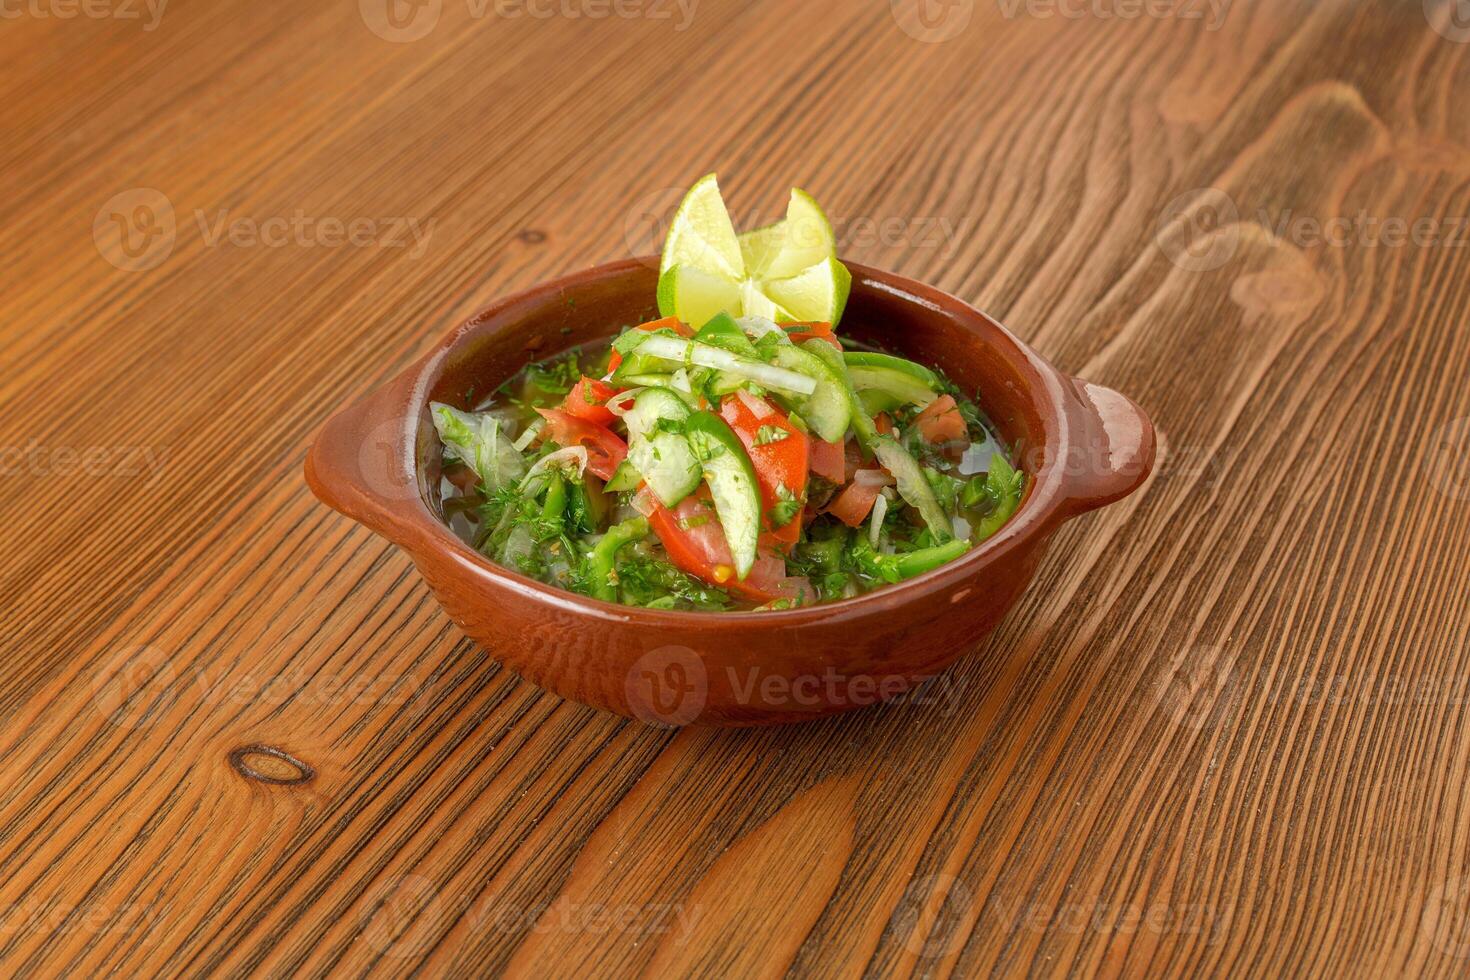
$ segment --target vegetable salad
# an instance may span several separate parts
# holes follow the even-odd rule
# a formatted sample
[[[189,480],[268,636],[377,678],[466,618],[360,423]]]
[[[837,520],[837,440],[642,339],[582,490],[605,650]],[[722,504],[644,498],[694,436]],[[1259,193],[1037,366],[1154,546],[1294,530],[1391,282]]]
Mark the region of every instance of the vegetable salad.
[[[444,449],[443,513],[454,530],[489,558],[537,580],[604,601],[660,609],[707,610],[785,609],[847,598],[925,573],[955,559],[1002,528],[1021,502],[1024,481],[972,402],[937,369],[843,342],[828,322],[785,322],[721,312],[696,325],[672,316],[627,328],[606,348],[581,349],[529,366],[471,411],[438,402],[430,407]]]

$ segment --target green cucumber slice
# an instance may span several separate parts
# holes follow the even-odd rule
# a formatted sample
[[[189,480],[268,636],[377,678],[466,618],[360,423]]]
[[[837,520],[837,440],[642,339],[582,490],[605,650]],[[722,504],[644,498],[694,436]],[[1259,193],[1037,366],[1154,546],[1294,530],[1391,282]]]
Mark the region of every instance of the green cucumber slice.
[[[629,453],[625,462],[631,465],[665,506],[672,507],[698,488],[703,470],[685,438],[678,432],[658,428],[660,420],[667,420],[682,427],[691,411],[678,394],[666,388],[647,388],[636,396],[633,406],[622,417],[629,433]]]
[[[614,471],[611,478],[607,482],[604,489],[611,492],[623,492],[635,490],[642,481],[642,475],[626,457]]]
[[[756,557],[761,517],[761,500],[755,471],[740,440],[720,417],[709,411],[691,413],[686,423],[686,436],[690,447],[699,460],[735,564],[736,576],[743,581],[753,566]]]
[[[703,471],[688,442],[681,434],[661,430],[648,438],[642,438],[631,444],[627,460],[635,467],[656,497],[667,507],[673,507],[698,488]]]
[[[839,381],[850,411],[852,428],[861,448],[871,453],[878,435],[876,427],[851,382],[843,355],[823,340],[808,340],[798,346],[812,354],[822,361]]]
[[[772,360],[778,366],[806,375],[817,382],[816,389],[806,397],[785,399],[787,406],[800,414],[807,425],[819,438],[829,442],[841,442],[852,419],[852,409],[841,378],[832,369],[829,363],[801,346],[788,344],[776,348]]]
[[[623,420],[628,430],[630,442],[647,438],[652,432],[659,419],[668,419],[680,423],[690,415],[690,409],[679,395],[665,387],[650,387],[638,393],[631,408],[624,413]]]

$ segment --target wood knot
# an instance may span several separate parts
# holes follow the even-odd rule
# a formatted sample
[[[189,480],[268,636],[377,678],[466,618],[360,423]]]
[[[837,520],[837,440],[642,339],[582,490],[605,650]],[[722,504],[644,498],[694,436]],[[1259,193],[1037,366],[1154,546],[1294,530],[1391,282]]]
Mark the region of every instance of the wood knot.
[[[245,778],[272,785],[302,785],[315,777],[315,771],[311,766],[277,747],[261,744],[254,744],[235,748],[229,753],[228,760],[232,768]]]
[[[546,241],[547,236],[544,232],[536,229],[524,229],[517,234],[517,238],[522,242],[528,244],[540,244]]]

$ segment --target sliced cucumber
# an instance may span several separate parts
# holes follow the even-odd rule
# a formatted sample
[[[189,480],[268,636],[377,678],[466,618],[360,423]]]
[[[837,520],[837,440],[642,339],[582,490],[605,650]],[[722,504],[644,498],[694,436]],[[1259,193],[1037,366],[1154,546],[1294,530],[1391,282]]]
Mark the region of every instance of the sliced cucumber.
[[[932,371],[914,362],[884,354],[865,352],[846,352],[843,357],[853,388],[863,396],[864,404],[872,411],[883,411],[901,404],[910,404],[922,407],[927,405],[938,397],[941,381]]]
[[[629,433],[629,453],[625,462],[631,465],[665,506],[672,507],[699,487],[702,470],[687,441],[679,432],[658,429],[659,420],[668,420],[683,426],[691,411],[678,394],[666,388],[647,388],[636,396],[633,406],[622,416]]]
[[[642,481],[642,475],[629,459],[625,458],[619,465],[605,485],[605,490],[612,492],[623,492],[635,490]]]
[[[673,375],[668,373],[630,374],[625,375],[620,371],[614,373],[612,381],[619,387],[625,388],[642,387],[657,387],[669,389],[673,387]]]
[[[816,388],[810,395],[800,398],[789,398],[785,400],[788,407],[799,413],[809,428],[826,442],[841,442],[852,419],[851,405],[841,379],[821,358],[797,345],[787,344],[776,348],[772,362],[783,368],[804,374],[816,381]]]
[[[954,538],[952,524],[918,462],[892,436],[876,435],[873,444],[873,451],[879,462],[896,480],[899,494],[907,503],[916,508],[937,543],[942,544]]]
[[[720,417],[709,411],[691,413],[686,423],[687,441],[699,460],[735,564],[736,576],[743,581],[755,562],[761,521],[761,499],[755,471],[741,441]]]
[[[656,497],[667,507],[673,507],[698,488],[702,474],[702,468],[685,437],[677,433],[660,431],[647,438],[642,438],[631,444],[627,459],[638,471]]]
[[[643,439],[649,436],[660,418],[679,422],[685,420],[690,413],[690,409],[680,396],[666,387],[650,387],[637,394],[632,407],[622,417],[628,430],[630,441]]]
[[[801,344],[800,348],[812,354],[824,363],[839,381],[850,412],[852,429],[861,447],[871,453],[878,434],[872,418],[867,412],[848,376],[846,364],[842,354],[825,341],[809,340]]]

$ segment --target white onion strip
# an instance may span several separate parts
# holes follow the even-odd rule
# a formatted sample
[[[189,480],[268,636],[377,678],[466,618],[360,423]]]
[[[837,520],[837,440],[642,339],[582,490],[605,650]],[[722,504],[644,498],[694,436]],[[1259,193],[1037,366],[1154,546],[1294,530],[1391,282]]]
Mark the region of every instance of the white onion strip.
[[[544,426],[544,419],[538,418],[529,424],[526,429],[512,444],[514,449],[518,451],[524,451],[539,434]]]
[[[745,406],[758,420],[767,418],[774,414],[774,410],[765,400],[757,398],[743,388],[736,390],[735,394]]]
[[[855,472],[852,482],[865,487],[884,487],[896,485],[895,479],[885,471],[876,469],[860,469]]]
[[[766,387],[801,395],[810,395],[816,388],[816,381],[803,374],[740,356],[719,348],[674,337],[654,334],[635,348],[638,352],[671,361],[732,372]]]
[[[632,409],[632,402],[640,392],[646,389],[639,387],[635,387],[615,394],[603,404],[617,417],[621,418]]]
[[[554,466],[559,468],[568,463],[573,464],[578,478],[584,473],[589,461],[588,449],[584,446],[575,446],[559,449],[538,460],[530,469],[520,483],[520,490],[523,495],[533,496],[539,493],[547,471]]]
[[[869,534],[870,544],[876,549],[879,545],[882,526],[888,507],[888,501],[885,495],[880,493],[875,499],[870,519]]]

